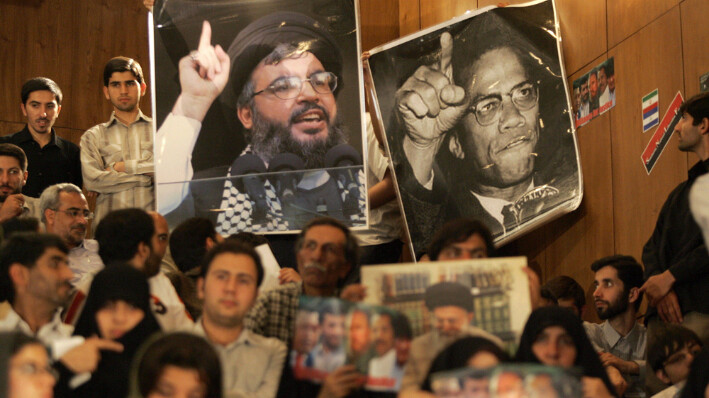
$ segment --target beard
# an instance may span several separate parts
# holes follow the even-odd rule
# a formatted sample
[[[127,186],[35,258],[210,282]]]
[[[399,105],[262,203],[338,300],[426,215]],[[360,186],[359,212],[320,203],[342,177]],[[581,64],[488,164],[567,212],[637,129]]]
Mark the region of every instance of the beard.
[[[325,167],[324,161],[326,153],[335,146],[345,142],[345,134],[339,120],[330,121],[330,115],[323,106],[308,102],[303,106],[293,111],[287,125],[280,124],[263,116],[255,106],[251,105],[253,126],[247,133],[247,138],[250,143],[255,154],[266,161],[270,161],[275,155],[283,153],[293,153],[304,161],[306,169],[317,169]],[[325,116],[328,128],[327,138],[302,142],[293,138],[291,132],[293,121],[301,114],[312,109],[319,109]]]
[[[625,312],[629,305],[629,300],[627,292],[623,292],[619,298],[612,302],[601,301],[607,304],[606,309],[600,309],[596,307],[597,314],[601,320],[607,320]]]
[[[13,190],[8,193],[9,194],[4,194],[0,193],[0,203],[4,203],[7,198],[11,195],[17,194],[21,193],[21,187],[14,189],[10,186],[8,185],[4,185],[0,188],[8,188]]]

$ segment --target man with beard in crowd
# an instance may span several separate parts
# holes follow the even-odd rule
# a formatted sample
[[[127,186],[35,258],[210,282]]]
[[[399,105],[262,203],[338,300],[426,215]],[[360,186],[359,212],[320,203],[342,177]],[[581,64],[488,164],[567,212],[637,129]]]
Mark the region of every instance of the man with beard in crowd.
[[[326,167],[326,155],[338,145],[346,141],[339,125],[335,95],[342,62],[340,51],[332,36],[316,21],[306,15],[289,12],[276,12],[252,22],[237,35],[226,53],[219,45],[211,46],[211,28],[208,22],[204,23],[198,49],[179,61],[179,71],[182,91],[169,115],[158,132],[158,174],[162,182],[180,182],[158,186],[161,213],[172,212],[178,218],[197,215],[213,218],[220,234],[227,235],[241,231],[258,232],[299,229],[315,214],[328,215],[349,224],[364,212],[363,176],[361,172],[336,177],[321,169]],[[236,115],[245,129],[248,145],[232,165],[205,170],[193,175],[190,159],[202,122],[215,99],[221,95],[221,102]],[[219,179],[213,177],[232,177],[269,171],[282,171],[281,166],[286,169],[307,170],[300,173],[280,175],[278,180],[255,177]],[[354,155],[350,164],[361,165],[361,156]],[[212,177],[212,181],[196,181]]]
[[[603,324],[583,323],[590,340],[599,354],[601,361],[607,370],[612,367],[618,370],[626,380],[628,385],[627,392],[641,394],[632,396],[644,396],[646,365],[646,328],[636,320],[636,314],[642,300],[642,294],[639,290],[643,283],[643,269],[632,256],[614,255],[597,260],[590,267],[595,273],[594,288],[594,304],[599,318],[605,321]],[[612,370],[608,372],[614,384],[616,384]]]
[[[40,212],[38,206],[37,199],[23,195],[22,190],[28,178],[28,173],[27,169],[28,165],[27,158],[23,150],[14,144],[1,143],[0,146],[0,223],[7,221],[16,217],[31,217],[40,218]]]

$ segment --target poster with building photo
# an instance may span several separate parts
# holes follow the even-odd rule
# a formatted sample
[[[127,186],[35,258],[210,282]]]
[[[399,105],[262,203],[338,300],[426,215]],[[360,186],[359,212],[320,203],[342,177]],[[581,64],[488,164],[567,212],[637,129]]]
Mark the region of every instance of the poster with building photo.
[[[329,374],[345,364],[355,365],[358,372],[366,376],[363,388],[373,391],[399,391],[404,365],[408,359],[410,342],[413,337],[408,319],[400,313],[387,307],[353,303],[335,298],[326,298],[301,296],[295,324],[295,334],[289,361],[295,378],[321,384]]]
[[[363,97],[357,10],[352,0],[278,0],[263,2],[220,0],[205,2],[190,0],[157,0],[153,10],[152,40],[154,109],[157,131],[155,150],[157,207],[172,226],[194,215],[212,219],[221,235],[229,235],[238,232],[280,233],[297,231],[314,216],[329,215],[353,228],[366,226],[366,188],[364,184],[363,143],[364,129],[361,120]]]
[[[403,313],[410,321],[414,336],[419,339],[430,340],[432,344],[458,332],[465,332],[496,336],[509,348],[515,348],[531,310],[528,280],[522,268],[527,265],[526,257],[509,257],[443,262],[430,262],[362,267],[361,274],[362,282],[367,289],[366,303],[385,306]],[[443,321],[444,317],[455,320],[457,330],[448,330]]]
[[[573,82],[574,113],[575,124],[577,128],[589,122],[614,107],[616,103],[616,82],[614,72],[614,58],[612,57],[597,65],[581,77],[577,79]]]
[[[550,398],[579,397],[583,395],[582,386],[579,377],[559,367],[528,364],[516,364],[514,365],[503,365],[483,370],[468,368],[436,373],[432,375],[431,387],[436,397],[445,398],[511,397]]]
[[[570,98],[563,66],[557,15],[552,0],[543,0],[516,6],[482,8],[371,50],[369,60],[373,90],[379,111],[373,119],[383,127],[389,152],[394,165],[394,176],[414,252],[419,255],[425,250],[435,232],[448,220],[462,216],[480,219],[492,231],[496,244],[500,245],[578,207],[582,196],[582,180]]]

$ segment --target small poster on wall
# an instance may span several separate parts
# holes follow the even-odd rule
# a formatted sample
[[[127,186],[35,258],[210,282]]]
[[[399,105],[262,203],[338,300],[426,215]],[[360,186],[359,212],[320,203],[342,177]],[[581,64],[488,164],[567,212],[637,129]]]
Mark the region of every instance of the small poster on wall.
[[[575,124],[577,128],[586,124],[593,119],[606,112],[615,106],[616,100],[616,82],[614,72],[614,58],[612,57],[602,62],[578,79],[573,82],[575,113],[574,112]]]

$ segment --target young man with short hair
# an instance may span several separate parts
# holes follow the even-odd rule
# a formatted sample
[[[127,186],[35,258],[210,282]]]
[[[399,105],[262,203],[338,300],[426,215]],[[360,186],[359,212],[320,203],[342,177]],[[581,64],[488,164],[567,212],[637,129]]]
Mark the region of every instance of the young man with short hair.
[[[27,169],[29,173],[24,189],[25,195],[35,198],[39,197],[44,189],[51,185],[64,182],[69,182],[82,187],[82,176],[79,149],[75,144],[58,136],[53,126],[61,111],[62,93],[58,85],[50,79],[45,77],[36,77],[25,82],[21,91],[21,109],[28,122],[24,129],[7,137],[3,137],[2,141],[19,146],[25,153],[28,159],[28,165]]]
[[[141,112],[139,105],[140,100],[145,94],[147,86],[144,80],[141,66],[133,59],[125,57],[115,57],[106,64],[103,75],[104,95],[113,105],[113,112],[108,122],[99,124],[86,131],[81,138],[81,160],[83,175],[87,190],[97,193],[95,213],[96,217],[92,225],[94,230],[104,216],[113,210],[128,208],[154,209],[153,164],[153,143],[152,120]]]

